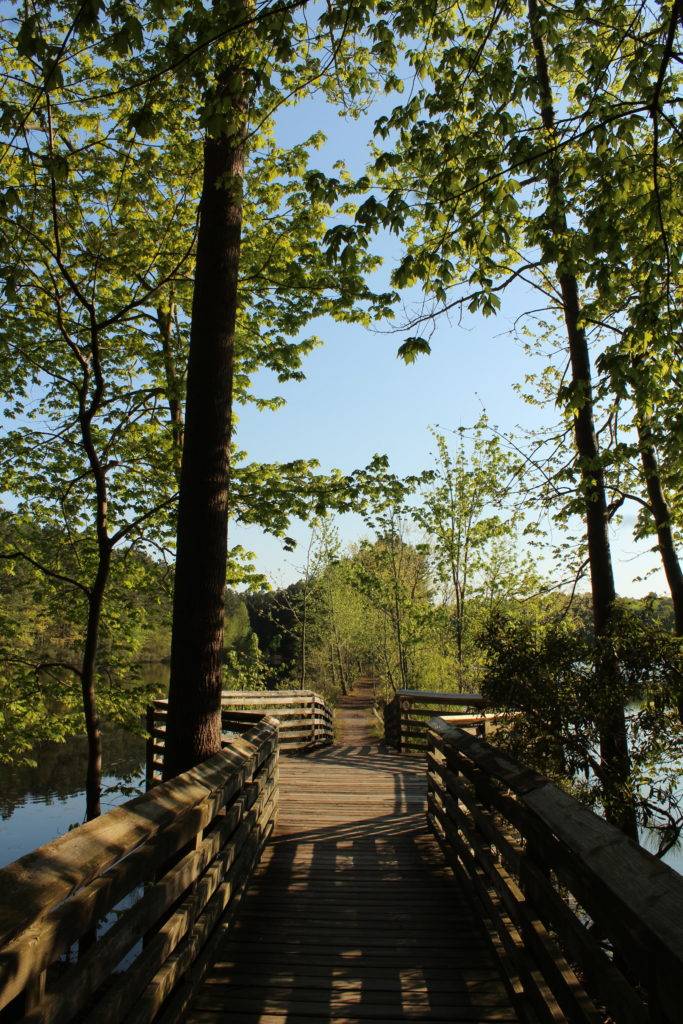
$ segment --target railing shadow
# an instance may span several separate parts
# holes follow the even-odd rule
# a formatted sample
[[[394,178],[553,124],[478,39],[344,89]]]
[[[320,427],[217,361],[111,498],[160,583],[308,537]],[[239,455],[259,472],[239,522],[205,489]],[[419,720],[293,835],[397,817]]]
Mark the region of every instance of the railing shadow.
[[[376,743],[337,746],[283,762],[281,785],[281,819],[231,931],[224,935],[214,965],[190,1012],[189,1022],[220,1019],[228,1011],[239,1016],[240,1024],[342,1020],[347,1024],[375,1019],[386,1021],[516,1020],[481,925],[428,832],[425,816],[427,782],[424,760],[394,753],[383,754]]]
[[[387,815],[298,831],[274,838],[242,907],[236,926],[225,936],[208,980],[193,1006],[197,1014],[228,1008],[239,1015],[242,1024],[262,1019],[293,1022],[305,1018],[322,1022],[342,1015],[345,1021],[380,1017],[385,1020],[513,1019],[480,927],[472,918],[469,904],[447,872],[427,835],[423,815]]]

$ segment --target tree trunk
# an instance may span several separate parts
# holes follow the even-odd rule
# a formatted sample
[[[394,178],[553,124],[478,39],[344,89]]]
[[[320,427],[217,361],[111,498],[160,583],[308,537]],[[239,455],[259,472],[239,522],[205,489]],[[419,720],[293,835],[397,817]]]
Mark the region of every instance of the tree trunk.
[[[97,574],[88,601],[88,613],[81,671],[81,680],[82,698],[88,747],[88,754],[86,778],[86,820],[92,820],[101,814],[102,749],[101,728],[96,702],[96,665],[103,600],[109,573],[111,557],[110,548],[100,554]]]
[[[333,651],[330,650],[328,656],[328,660],[330,672],[332,679],[332,683],[333,689],[337,690],[336,689],[337,680],[336,675],[336,665],[334,657]]]
[[[590,359],[587,338],[582,326],[578,280],[564,265],[561,249],[567,234],[566,203],[556,151],[550,154],[544,167],[548,197],[548,219],[554,242],[559,251],[556,261],[568,342],[573,390],[579,406],[574,414],[574,432],[585,507],[585,519],[591,577],[593,619],[597,638],[603,637],[609,632],[616,596],[609,538],[604,474],[595,429]],[[619,667],[614,658],[606,656],[597,667],[604,682],[604,703],[598,711],[602,768],[604,772],[605,816],[636,841],[638,837],[635,810],[627,795],[630,768],[625,710],[619,692]],[[539,28],[537,0],[528,0],[529,19],[543,126],[552,141],[555,136],[555,115],[544,41]]]
[[[663,489],[651,426],[643,418],[639,416],[638,432],[640,456],[650,505],[655,524],[658,541],[658,546],[671,595],[674,611],[675,629],[677,636],[683,636],[683,574],[677,553],[671,525],[671,514]]]
[[[305,689],[306,676],[307,632],[308,592],[306,583],[303,598],[301,626],[300,649],[300,685],[301,689]]]
[[[652,429],[646,417],[638,416],[637,426],[641,461],[650,506],[655,525],[658,541],[658,546],[673,605],[676,636],[683,637],[683,573],[676,549],[671,523],[671,515],[662,484]],[[683,724],[683,691],[678,693],[677,706],[679,718]]]
[[[242,190],[246,145],[247,102],[242,71],[232,68],[219,78],[218,99],[230,106],[240,123],[231,135],[208,136],[205,140],[185,409],[185,430],[180,481],[169,700],[164,770],[166,780],[190,768],[221,749],[221,708],[224,596],[226,569],[235,330],[238,305],[238,281],[242,218]]]
[[[335,631],[335,645],[339,667],[342,693],[345,697],[348,693],[348,683],[347,674],[345,670],[339,641],[336,635],[336,629]]]
[[[108,490],[106,466],[97,451],[93,434],[93,422],[104,401],[105,387],[100,355],[100,342],[94,312],[90,310],[91,324],[90,345],[92,364],[83,362],[83,381],[79,397],[79,422],[82,442],[95,485],[97,554],[97,570],[91,587],[88,592],[88,611],[80,675],[83,707],[88,747],[88,757],[86,775],[86,818],[90,821],[101,814],[102,752],[101,727],[96,703],[97,659],[103,602],[110,574],[112,546],[108,528]],[[94,376],[94,389],[91,399],[87,401],[88,387]]]
[[[160,304],[157,308],[157,320],[162,348],[166,386],[166,392],[172,435],[172,451],[174,470],[176,481],[180,484],[183,442],[183,418],[181,392],[173,346],[173,330],[175,307],[172,294],[169,299],[168,305]]]
[[[397,538],[393,525],[388,547],[392,577],[393,603],[392,625],[397,649],[402,688],[407,690],[409,677],[406,654],[403,641],[402,618],[400,596],[400,566],[397,566],[395,546]],[[399,539],[399,544],[403,542]]]
[[[88,749],[86,777],[86,818],[90,821],[101,814],[102,757],[101,727],[96,702],[97,659],[103,603],[110,573],[112,545],[108,533],[108,492],[105,472],[95,450],[92,438],[92,414],[81,412],[82,436],[95,479],[97,508],[96,523],[98,557],[96,574],[88,595],[88,611],[80,675],[83,707]],[[96,401],[101,402],[102,388]]]
[[[333,637],[335,651],[339,668],[341,689],[344,696],[348,694],[349,690],[348,679],[348,673],[345,668],[342,654],[338,628],[336,622],[336,612],[334,600],[331,591],[328,599],[330,614],[330,625]]]

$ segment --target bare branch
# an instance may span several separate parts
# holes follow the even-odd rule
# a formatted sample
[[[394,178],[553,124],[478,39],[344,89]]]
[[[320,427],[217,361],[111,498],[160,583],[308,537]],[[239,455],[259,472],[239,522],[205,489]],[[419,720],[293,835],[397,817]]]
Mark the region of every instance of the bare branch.
[[[19,559],[27,562],[47,577],[71,586],[81,591],[86,597],[90,597],[90,589],[79,581],[64,574],[51,569],[41,563],[25,552],[17,549],[9,552],[0,552],[0,559],[10,560],[15,559]]]

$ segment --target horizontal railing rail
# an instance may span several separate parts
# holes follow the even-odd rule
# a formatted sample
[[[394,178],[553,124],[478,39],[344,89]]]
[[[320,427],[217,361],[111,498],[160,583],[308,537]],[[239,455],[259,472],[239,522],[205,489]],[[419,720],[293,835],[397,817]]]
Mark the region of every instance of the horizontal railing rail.
[[[683,1001],[683,877],[631,841],[613,826],[542,776],[527,769],[487,743],[436,717],[430,723],[428,819],[449,863],[478,904],[484,924],[501,955],[511,992],[523,1019],[553,1021],[673,1024],[681,1021]]]
[[[86,1024],[172,1024],[183,1019],[186,1006],[232,917],[277,817],[277,721],[254,714],[250,728],[202,764],[54,840],[0,870],[0,1023],[20,1020],[29,1024],[63,1024],[77,1020]]]
[[[397,691],[393,699],[384,706],[384,738],[386,743],[401,752],[426,751],[428,746],[428,722],[436,715],[456,714],[461,717],[462,725],[473,729],[483,735],[487,725],[495,717],[484,714],[485,700],[479,693],[447,693],[405,689]]]
[[[224,745],[230,742],[233,736],[242,732],[252,719],[253,713],[266,714],[279,721],[279,748],[283,753],[329,745],[334,739],[333,711],[321,696],[310,690],[287,690],[283,691],[222,691],[222,724]],[[149,706],[147,713],[147,779],[156,781],[161,778],[164,750],[168,701],[158,700]]]

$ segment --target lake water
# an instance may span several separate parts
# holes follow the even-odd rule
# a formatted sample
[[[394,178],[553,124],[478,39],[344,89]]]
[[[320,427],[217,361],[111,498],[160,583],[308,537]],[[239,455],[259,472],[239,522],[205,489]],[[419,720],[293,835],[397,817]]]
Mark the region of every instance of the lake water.
[[[87,752],[85,737],[75,737],[64,744],[49,744],[35,751],[36,768],[11,768],[0,766],[0,868],[84,821],[85,809],[84,781],[86,772]],[[109,729],[103,735],[104,792],[102,802],[104,812],[145,790],[145,741],[143,737],[118,729]],[[683,874],[683,849],[669,851],[664,860]]]
[[[86,737],[75,737],[63,744],[47,744],[33,752],[38,765],[33,768],[12,768],[0,766],[0,867],[82,823],[85,817],[85,800],[84,785],[87,761]],[[121,729],[112,729],[104,731],[103,746],[104,791],[102,801],[103,812],[145,790],[145,739]]]

